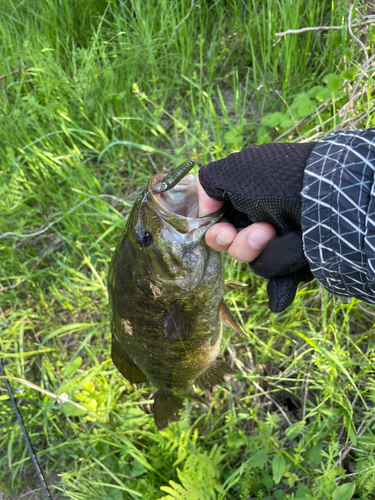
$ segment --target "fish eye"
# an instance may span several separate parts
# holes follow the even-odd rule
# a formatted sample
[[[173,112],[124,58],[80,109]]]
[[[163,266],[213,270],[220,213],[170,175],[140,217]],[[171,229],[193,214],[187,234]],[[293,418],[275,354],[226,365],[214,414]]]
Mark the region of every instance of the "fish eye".
[[[142,247],[148,246],[152,241],[152,235],[149,233],[144,229],[138,229],[135,234],[135,240],[138,245]]]

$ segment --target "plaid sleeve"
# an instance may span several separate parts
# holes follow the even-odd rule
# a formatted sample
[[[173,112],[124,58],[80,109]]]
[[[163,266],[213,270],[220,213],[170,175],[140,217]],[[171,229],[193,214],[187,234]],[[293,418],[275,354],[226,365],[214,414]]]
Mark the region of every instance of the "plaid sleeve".
[[[302,193],[302,220],[304,251],[313,274],[327,290],[339,296],[354,297],[369,303],[375,303],[375,188],[374,184],[375,162],[375,128],[357,131],[340,131],[326,137],[315,146],[308,160],[304,178],[304,187]]]

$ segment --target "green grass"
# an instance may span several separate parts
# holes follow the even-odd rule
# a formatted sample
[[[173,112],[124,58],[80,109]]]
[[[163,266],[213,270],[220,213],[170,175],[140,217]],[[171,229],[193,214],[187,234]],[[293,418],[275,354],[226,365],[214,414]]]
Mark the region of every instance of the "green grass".
[[[226,276],[250,283],[249,291],[229,293],[226,299],[234,311],[241,315],[248,340],[226,329],[221,351],[238,373],[235,378],[210,394],[210,409],[188,403],[179,421],[158,433],[151,414],[153,387],[129,384],[111,364],[106,278],[109,261],[132,204],[154,170],[165,170],[198,153],[200,165],[246,146],[283,136],[281,140],[317,139],[337,126],[373,126],[373,77],[359,45],[350,38],[347,28],[348,5],[344,2],[302,0],[202,1],[190,11],[191,1],[77,1],[28,0],[19,3],[3,2],[0,9],[0,189],[1,223],[0,256],[1,310],[0,351],[27,428],[46,476],[51,480],[53,497],[100,500],[179,498],[188,499],[303,499],[342,500],[375,498],[374,374],[373,307],[353,300],[349,304],[331,296],[315,283],[300,290],[293,305],[282,314],[270,314],[267,308],[266,283],[249,272],[248,267],[227,259]],[[0,488],[12,498],[39,485],[4,387],[0,389]],[[275,33],[301,27],[344,24],[344,30],[287,35],[277,46]],[[374,55],[372,26],[361,34],[370,57]],[[61,393],[88,410],[55,400]],[[292,122],[283,128],[280,113]]]

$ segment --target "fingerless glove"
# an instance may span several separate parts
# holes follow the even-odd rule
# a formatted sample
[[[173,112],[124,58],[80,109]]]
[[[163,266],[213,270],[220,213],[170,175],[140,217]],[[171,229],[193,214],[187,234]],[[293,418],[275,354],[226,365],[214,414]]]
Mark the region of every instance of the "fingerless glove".
[[[199,180],[206,193],[213,199],[226,201],[225,218],[237,228],[243,228],[255,222],[268,222],[276,228],[277,236],[265,248],[258,258],[249,264],[255,273],[269,280],[267,290],[269,297],[269,307],[272,312],[280,312],[293,302],[299,282],[308,282],[313,278],[303,251],[301,224],[301,195],[305,167],[312,150],[317,142],[296,144],[292,143],[271,143],[258,146],[252,145],[240,152],[234,153],[223,159],[210,163],[199,170]]]

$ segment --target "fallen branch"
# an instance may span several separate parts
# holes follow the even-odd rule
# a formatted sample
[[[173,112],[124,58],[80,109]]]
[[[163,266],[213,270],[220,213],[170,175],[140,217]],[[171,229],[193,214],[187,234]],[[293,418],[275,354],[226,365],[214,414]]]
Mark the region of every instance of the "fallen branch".
[[[342,30],[341,29],[345,28],[345,24],[341,26],[327,26],[311,27],[307,27],[299,29],[293,30],[288,30],[284,32],[277,33],[276,32],[274,36],[281,37],[285,36],[289,34],[299,34],[304,32],[317,31]],[[360,23],[352,24],[351,27],[354,28],[360,26],[362,26],[368,24],[375,23],[375,16],[368,16],[369,18],[371,17],[371,19],[367,19],[367,20]]]
[[[292,30],[288,30],[284,32],[276,33],[275,32],[275,36],[280,37],[287,36],[285,35],[292,34],[299,34],[304,32],[319,31],[342,30],[341,29],[345,26],[321,26],[317,27],[307,27],[299,29]]]
[[[279,39],[273,46],[273,47],[280,43],[280,42],[284,36],[292,34],[299,34],[307,32],[336,30],[337,31],[346,28],[345,24],[340,26],[329,26],[307,27],[299,29],[294,29],[288,30],[284,32],[277,33],[276,32],[274,36],[278,37]],[[351,36],[356,39],[352,33],[352,28],[361,27],[367,24],[375,23],[375,15],[370,15],[372,16],[367,16],[360,22],[351,25],[350,19],[348,19],[348,26]],[[353,6],[351,8],[350,15],[352,10]]]

